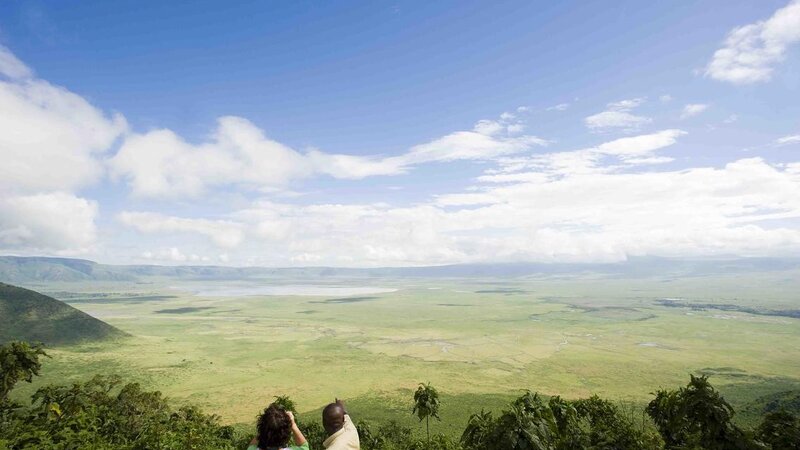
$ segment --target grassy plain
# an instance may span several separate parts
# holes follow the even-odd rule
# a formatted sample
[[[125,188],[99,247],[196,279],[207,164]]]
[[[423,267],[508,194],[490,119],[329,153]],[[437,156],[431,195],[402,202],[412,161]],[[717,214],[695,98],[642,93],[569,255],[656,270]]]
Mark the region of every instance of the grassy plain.
[[[736,304],[766,312],[799,309],[800,274],[782,272],[742,276],[669,279],[609,279],[593,277],[508,279],[399,279],[325,280],[324,285],[393,288],[398,291],[375,294],[298,296],[294,295],[241,295],[241,290],[260,285],[315,284],[308,280],[271,280],[234,283],[235,295],[196,295],[212,285],[230,287],[231,282],[194,282],[154,279],[147,283],[70,283],[29,286],[56,297],[133,335],[116,341],[51,348],[42,379],[16,393],[25,397],[40,383],[85,379],[92,373],[117,373],[161,391],[177,401],[191,402],[222,416],[225,423],[250,422],[275,394],[289,394],[310,419],[318,408],[335,397],[348,399],[356,419],[414,421],[410,414],[411,392],[418,382],[431,382],[445,394],[441,430],[460,431],[471,411],[499,408],[523,389],[572,398],[596,394],[641,406],[657,388],[685,385],[689,373],[707,372],[735,406],[742,407],[762,395],[800,388],[800,320],[792,317],[659,304],[665,297],[691,303]]]

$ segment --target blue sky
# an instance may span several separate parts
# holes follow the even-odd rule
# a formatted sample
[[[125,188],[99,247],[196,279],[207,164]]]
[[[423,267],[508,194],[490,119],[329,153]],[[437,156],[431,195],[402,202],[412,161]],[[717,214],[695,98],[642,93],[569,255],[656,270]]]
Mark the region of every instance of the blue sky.
[[[0,252],[78,256],[119,263],[381,266],[506,261],[617,261],[633,255],[699,256],[792,254],[800,248],[800,2],[767,0],[755,2],[555,2],[252,2],[230,5],[213,2],[78,2],[8,1],[0,4],[0,156],[11,163],[0,169]]]

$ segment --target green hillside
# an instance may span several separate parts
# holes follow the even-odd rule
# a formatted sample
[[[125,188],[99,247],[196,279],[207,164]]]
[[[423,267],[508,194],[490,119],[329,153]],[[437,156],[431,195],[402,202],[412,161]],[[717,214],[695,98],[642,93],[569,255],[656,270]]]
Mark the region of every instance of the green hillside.
[[[125,336],[125,333],[106,323],[90,316],[58,300],[27,289],[0,283],[0,343],[12,340],[24,340],[45,343],[49,345],[60,345]]]

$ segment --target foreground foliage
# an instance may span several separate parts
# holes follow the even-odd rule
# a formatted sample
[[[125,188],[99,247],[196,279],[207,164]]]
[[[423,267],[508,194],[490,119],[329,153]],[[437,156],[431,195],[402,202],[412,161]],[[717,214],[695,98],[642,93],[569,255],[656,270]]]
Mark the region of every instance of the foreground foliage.
[[[84,383],[77,383],[67,386],[47,386],[40,389],[33,395],[31,406],[26,408],[7,402],[0,406],[0,447],[48,449],[77,448],[110,449],[230,449],[237,448],[232,428],[220,425],[216,416],[205,414],[195,407],[185,406],[174,410],[159,392],[144,392],[137,383],[123,384],[117,376],[97,376]]]
[[[787,411],[772,411],[765,415],[760,426],[754,430],[743,430],[733,424],[734,410],[704,377],[692,377],[685,388],[658,391],[643,413],[596,397],[571,401],[555,396],[546,400],[536,393],[527,391],[498,414],[484,411],[472,414],[459,440],[441,434],[420,436],[411,429],[393,422],[375,424],[363,420],[357,423],[363,450],[556,450],[579,449],[602,450],[700,450],[757,449],[800,450],[800,419]],[[41,345],[12,342],[0,347],[0,449],[243,449],[250,437],[236,432],[233,427],[220,425],[218,416],[206,414],[192,406],[174,407],[158,392],[144,391],[138,383],[125,383],[117,376],[96,376],[87,382],[38,388],[27,407],[9,400],[8,394],[19,381],[31,381],[41,370],[40,358],[46,355]],[[439,403],[438,392],[429,384],[422,384],[414,397],[414,414],[421,418],[438,417]],[[319,423],[300,424],[312,449],[321,449],[326,434]],[[274,404],[295,411],[295,403],[288,397],[277,396]]]

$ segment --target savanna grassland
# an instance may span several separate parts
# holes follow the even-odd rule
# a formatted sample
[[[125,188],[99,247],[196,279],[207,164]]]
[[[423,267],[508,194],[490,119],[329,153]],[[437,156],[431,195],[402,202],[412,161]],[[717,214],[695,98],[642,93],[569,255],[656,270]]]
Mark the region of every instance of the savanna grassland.
[[[797,310],[798,274],[782,272],[750,275],[665,278],[548,277],[519,279],[328,279],[320,286],[309,280],[272,279],[261,282],[194,282],[154,278],[143,282],[49,283],[31,287],[60,299],[132,335],[107,342],[52,348],[40,381],[14,391],[21,398],[43,383],[85,379],[92,373],[115,373],[160,390],[175,400],[189,402],[222,416],[226,423],[249,422],[276,394],[290,395],[307,415],[336,397],[348,399],[353,415],[372,420],[396,419],[411,425],[410,396],[417,383],[430,381],[444,393],[441,429],[459,433],[471,412],[499,407],[526,389],[573,398],[595,394],[637,405],[645,404],[657,388],[683,386],[689,373],[707,373],[736,408],[746,411],[749,403],[777,392],[800,389],[800,321],[789,313]],[[264,295],[244,295],[267,286],[287,286]],[[289,292],[320,295],[284,295]]]

